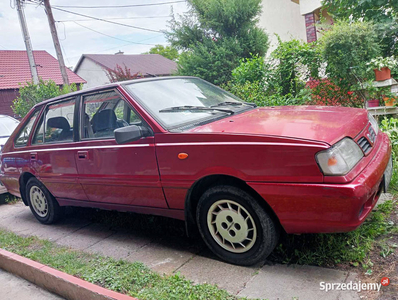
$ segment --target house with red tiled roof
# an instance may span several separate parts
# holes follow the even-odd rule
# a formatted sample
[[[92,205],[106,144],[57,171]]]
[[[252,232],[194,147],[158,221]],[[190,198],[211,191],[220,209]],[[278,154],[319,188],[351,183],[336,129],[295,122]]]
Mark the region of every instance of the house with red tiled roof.
[[[27,52],[18,50],[0,50],[0,114],[14,116],[11,107],[12,101],[18,97],[20,85],[32,81],[32,77],[28,60]],[[33,51],[33,54],[39,78],[46,80],[53,80],[57,85],[62,86],[63,82],[57,59],[45,51]],[[67,68],[67,72],[70,83],[82,84],[86,82],[86,81]]]
[[[89,87],[93,87],[109,83],[108,72],[116,69],[118,65],[124,69],[126,66],[130,70],[131,74],[139,73],[142,77],[167,76],[172,75],[177,69],[177,63],[158,54],[147,54],[129,55],[119,51],[117,54],[83,54],[79,60],[74,70],[74,72],[87,81],[87,84],[84,84],[84,88]]]

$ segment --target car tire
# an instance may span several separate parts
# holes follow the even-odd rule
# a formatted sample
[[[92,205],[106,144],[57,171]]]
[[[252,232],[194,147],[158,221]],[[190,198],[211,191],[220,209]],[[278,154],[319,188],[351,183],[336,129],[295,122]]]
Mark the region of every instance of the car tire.
[[[230,263],[239,265],[248,266],[263,262],[276,247],[279,237],[279,227],[265,210],[250,194],[238,188],[226,185],[212,187],[208,190],[200,197],[197,208],[196,214],[196,218],[200,234],[211,251],[224,260]]]
[[[43,224],[52,224],[58,221],[64,214],[64,207],[61,207],[45,186],[41,182],[35,178],[30,178],[26,186],[26,196],[28,200],[30,209],[37,220]]]

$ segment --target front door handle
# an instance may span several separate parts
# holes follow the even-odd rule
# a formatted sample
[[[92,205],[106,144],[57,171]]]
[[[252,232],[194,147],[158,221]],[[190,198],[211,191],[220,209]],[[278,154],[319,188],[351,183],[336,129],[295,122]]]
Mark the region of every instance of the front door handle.
[[[37,159],[37,153],[35,152],[31,152],[30,155],[30,160],[32,161],[36,161]]]
[[[79,161],[80,160],[84,160],[88,159],[88,151],[79,151],[77,152],[78,156]]]

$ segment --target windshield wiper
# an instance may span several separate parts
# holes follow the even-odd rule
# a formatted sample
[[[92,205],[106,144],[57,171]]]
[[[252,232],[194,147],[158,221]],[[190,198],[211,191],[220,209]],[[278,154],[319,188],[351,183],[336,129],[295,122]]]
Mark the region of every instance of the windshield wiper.
[[[189,111],[193,112],[212,111],[218,111],[228,113],[232,115],[234,112],[233,110],[216,108],[201,106],[178,106],[174,107],[166,108],[158,111],[160,112],[158,113],[170,112]]]
[[[226,102],[221,102],[217,104],[210,106],[211,107],[229,106],[242,106],[243,104],[254,107],[257,107],[257,105],[253,103],[242,102],[228,101],[224,101]]]
[[[241,102],[225,101],[226,102],[221,102],[217,104],[209,106],[212,108],[214,107],[227,106],[240,106],[244,104]]]

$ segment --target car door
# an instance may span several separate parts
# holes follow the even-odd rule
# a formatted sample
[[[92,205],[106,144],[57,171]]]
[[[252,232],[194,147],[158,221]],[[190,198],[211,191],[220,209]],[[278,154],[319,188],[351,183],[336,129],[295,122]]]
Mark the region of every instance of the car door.
[[[146,137],[134,142],[120,145],[116,143],[114,136],[114,130],[118,128],[133,125],[148,126],[116,90],[108,90],[82,95],[80,102],[80,141],[77,146],[78,150],[76,158],[79,178],[89,201],[127,205],[167,208],[166,202],[161,185],[157,163],[153,136]]]
[[[76,98],[74,97],[52,102],[47,105],[42,114],[31,140],[30,152],[29,153],[30,165],[39,179],[49,190],[56,198],[80,200],[88,200],[81,185],[78,180],[77,168],[75,159],[76,153],[75,145],[77,120],[75,120]]]

